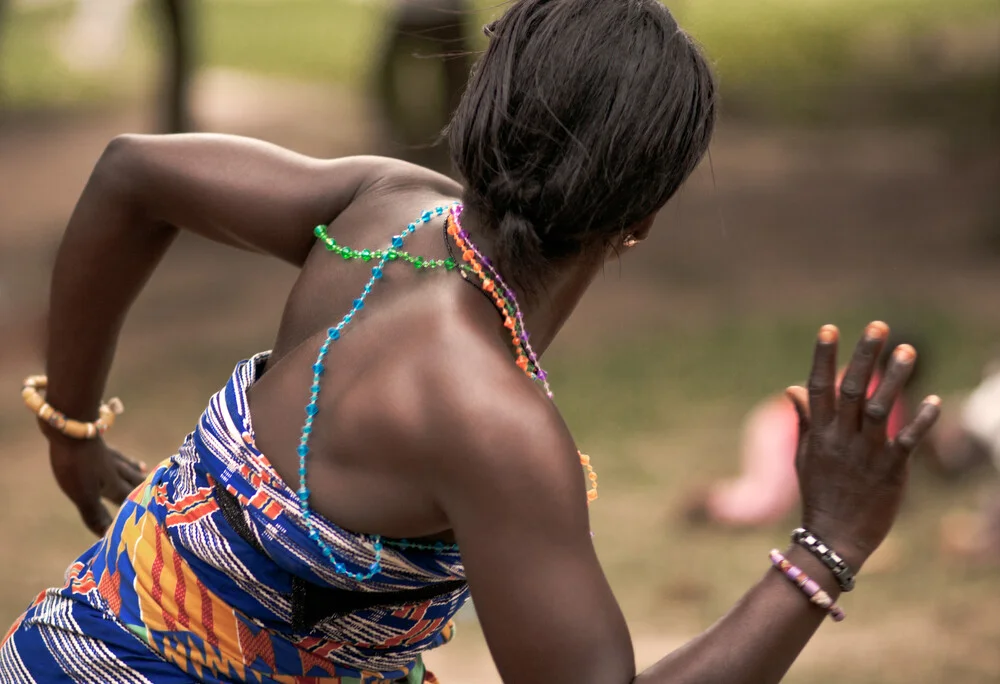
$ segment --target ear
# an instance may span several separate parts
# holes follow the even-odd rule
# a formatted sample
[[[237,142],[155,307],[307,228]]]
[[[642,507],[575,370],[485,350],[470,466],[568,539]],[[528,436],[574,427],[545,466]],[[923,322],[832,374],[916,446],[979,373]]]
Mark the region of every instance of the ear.
[[[648,237],[658,212],[654,212],[653,214],[635,223],[626,230],[625,234],[630,235],[639,241],[645,240]]]

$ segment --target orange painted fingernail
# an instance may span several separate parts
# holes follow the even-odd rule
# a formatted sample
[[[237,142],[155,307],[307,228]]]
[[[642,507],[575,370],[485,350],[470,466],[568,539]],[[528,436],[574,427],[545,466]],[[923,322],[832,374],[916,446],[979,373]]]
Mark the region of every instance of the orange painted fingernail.
[[[925,400],[926,403],[936,406],[940,406],[942,402],[940,397],[936,395],[929,395]]]
[[[902,363],[908,363],[914,361],[917,355],[916,351],[910,344],[902,344],[896,348],[893,354],[895,361]]]
[[[865,333],[867,338],[875,340],[879,339],[883,339],[888,336],[889,328],[887,324],[881,321],[872,321],[867,327]]]
[[[821,327],[818,336],[819,341],[826,344],[831,343],[837,340],[838,334],[839,332],[836,326],[828,324]]]

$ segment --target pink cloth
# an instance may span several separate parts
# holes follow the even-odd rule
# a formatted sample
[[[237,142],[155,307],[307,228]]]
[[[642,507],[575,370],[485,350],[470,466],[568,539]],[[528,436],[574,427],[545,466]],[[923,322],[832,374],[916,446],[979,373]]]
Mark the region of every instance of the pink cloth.
[[[742,472],[738,478],[715,484],[709,492],[707,504],[710,517],[715,521],[734,526],[752,526],[778,522],[789,514],[799,500],[798,482],[794,464],[798,438],[798,418],[795,410],[788,399],[783,396],[766,398],[750,412],[744,422],[741,449]],[[888,434],[893,438],[905,423],[902,403],[897,401],[889,417]],[[879,380],[877,376],[872,379],[869,392],[873,391]]]

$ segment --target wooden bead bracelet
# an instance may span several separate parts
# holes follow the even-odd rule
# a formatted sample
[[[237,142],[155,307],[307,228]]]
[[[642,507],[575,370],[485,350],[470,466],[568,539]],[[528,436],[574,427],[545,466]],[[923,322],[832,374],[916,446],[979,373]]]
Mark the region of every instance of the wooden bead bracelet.
[[[92,422],[85,422],[69,419],[62,413],[47,403],[41,393],[47,386],[47,375],[30,376],[24,380],[21,394],[25,404],[32,413],[66,436],[77,439],[92,439],[102,435],[113,425],[116,416],[124,411],[123,403],[116,397],[99,406],[99,418]]]

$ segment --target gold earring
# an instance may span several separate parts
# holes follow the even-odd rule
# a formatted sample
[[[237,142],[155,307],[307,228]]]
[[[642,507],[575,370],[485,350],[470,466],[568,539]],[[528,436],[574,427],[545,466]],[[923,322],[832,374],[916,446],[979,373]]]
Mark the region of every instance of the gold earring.
[[[630,248],[635,246],[639,243],[638,239],[633,236],[635,235],[627,234],[623,242],[623,246],[626,248]]]

